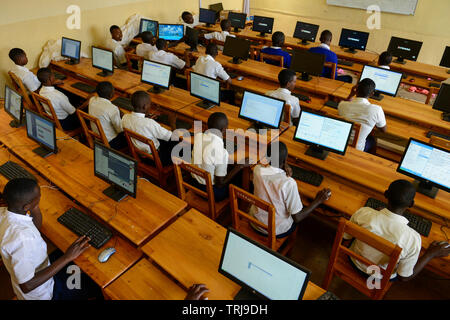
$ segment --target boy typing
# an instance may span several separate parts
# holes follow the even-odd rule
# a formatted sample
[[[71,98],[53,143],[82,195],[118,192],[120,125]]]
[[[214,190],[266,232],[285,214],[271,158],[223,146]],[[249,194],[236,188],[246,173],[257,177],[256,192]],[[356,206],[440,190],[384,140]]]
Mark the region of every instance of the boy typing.
[[[110,29],[111,38],[108,39],[106,43],[106,48],[110,50],[114,53],[114,60],[116,67],[120,67],[126,64],[127,61],[125,53],[126,53],[124,48],[120,42],[122,41],[123,35],[121,29],[116,25],[112,25]]]
[[[141,38],[143,42],[136,47],[136,54],[139,56],[144,57],[144,59],[150,60],[151,58],[152,53],[157,51],[158,50],[155,45],[153,45],[155,38],[152,33],[153,32],[147,31],[146,31],[141,34]]]
[[[283,32],[278,31],[272,34],[272,46],[270,47],[265,47],[260,51],[263,53],[274,55],[283,56],[284,60],[284,64],[283,67],[285,68],[289,68],[291,63],[291,57],[289,53],[281,49],[284,44],[285,40],[285,36]],[[269,60],[267,60],[267,62],[272,64],[274,63]]]
[[[31,92],[37,91],[41,85],[41,84],[36,75],[35,75],[27,68],[25,66],[28,62],[26,54],[22,49],[18,48],[14,48],[10,50],[9,55],[10,59],[16,64],[11,70],[23,83],[26,88]]]
[[[226,19],[223,19],[220,24],[222,31],[220,32],[216,32],[208,33],[204,35],[205,39],[209,40],[211,39],[215,39],[219,41],[225,42],[227,36],[234,37],[236,36],[231,34],[230,35],[231,28],[231,24],[230,20]],[[219,46],[218,48],[219,50],[223,50],[223,46]]]
[[[173,53],[167,52],[168,47],[167,40],[160,38],[156,41],[156,45],[157,51],[152,54],[152,61],[158,62],[169,65],[179,70],[183,69],[186,65],[189,66],[190,61],[188,57],[189,53],[188,51],[185,51],[185,61],[179,58],[175,55]]]

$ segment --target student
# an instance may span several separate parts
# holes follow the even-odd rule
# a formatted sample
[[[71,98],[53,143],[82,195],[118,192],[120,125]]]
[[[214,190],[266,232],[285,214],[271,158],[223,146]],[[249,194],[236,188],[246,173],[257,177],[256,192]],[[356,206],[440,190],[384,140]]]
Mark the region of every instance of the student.
[[[272,204],[275,209],[275,222],[277,238],[286,237],[295,231],[297,224],[312,213],[318,206],[331,197],[331,189],[325,188],[318,192],[315,198],[308,207],[303,207],[298,189],[297,183],[292,177],[292,170],[287,163],[288,154],[288,150],[286,146],[283,142],[273,142],[267,149],[267,156],[270,157],[270,164],[264,165],[256,165],[253,171],[254,194],[261,199]],[[263,223],[268,224],[268,213],[252,205],[249,213]],[[267,235],[266,231],[256,226],[251,225],[258,232]],[[279,150],[277,154],[273,154],[275,150]]]
[[[33,74],[29,69],[24,66],[28,64],[28,60],[26,54],[22,49],[18,48],[14,48],[9,51],[9,56],[11,60],[16,64],[10,71],[15,74],[22,82],[29,92],[36,92],[40,88],[41,84],[36,75]]]
[[[19,300],[60,300],[87,299],[93,297],[102,298],[101,289],[96,286],[86,275],[82,274],[81,281],[81,289],[68,289],[66,280],[69,276],[66,271],[68,264],[79,256],[91,246],[87,243],[90,239],[85,236],[78,238],[59,258],[54,261],[47,255],[47,246],[41,235],[40,231],[42,224],[42,215],[39,205],[41,196],[40,189],[35,180],[27,178],[11,179],[6,185],[3,192],[3,197],[7,204],[7,207],[0,208],[0,247],[2,260],[11,278],[12,287]]]
[[[351,121],[354,121],[361,124],[361,127],[356,147],[356,149],[368,152],[373,153],[376,146],[376,141],[374,137],[370,135],[375,126],[382,132],[386,132],[387,128],[385,116],[383,110],[380,106],[372,104],[368,99],[373,93],[375,89],[375,82],[369,78],[365,78],[360,83],[353,87],[347,101],[343,101],[339,103],[338,108],[339,115]],[[352,100],[352,99],[356,94],[356,98]]]
[[[193,14],[187,11],[184,11],[182,14],[181,19],[182,17],[184,28],[184,33],[186,33],[186,27],[194,28],[194,27],[199,25],[199,19],[197,15],[193,15]]]
[[[171,141],[172,132],[166,129],[154,120],[146,117],[149,112],[152,105],[150,95],[144,91],[136,91],[131,97],[131,102],[134,109],[132,113],[124,115],[122,119],[122,125],[123,127],[141,135],[153,141],[155,147],[158,151],[163,166],[172,165],[171,153],[173,148],[179,141]],[[149,146],[138,141],[133,141],[134,145],[141,150],[151,154],[151,151]]]
[[[272,46],[270,47],[265,47],[260,51],[263,53],[274,55],[283,56],[284,60],[284,64],[283,67],[285,68],[289,68],[291,63],[291,58],[290,54],[285,51],[282,50],[282,46],[284,45],[285,41],[285,36],[283,32],[278,31],[272,34]],[[274,64],[276,63],[274,63],[268,60],[269,63]]]
[[[384,195],[388,201],[388,207],[377,211],[369,207],[363,207],[353,214],[350,221],[362,227],[396,245],[402,248],[398,263],[394,272],[391,277],[391,281],[396,277],[401,281],[408,281],[415,277],[425,266],[432,259],[438,257],[447,257],[450,253],[450,245],[446,242],[441,242],[433,241],[423,255],[419,257],[422,245],[420,234],[408,226],[409,221],[404,216],[405,211],[414,205],[414,199],[416,191],[413,185],[409,181],[403,180],[396,180],[390,184]],[[356,253],[372,261],[383,268],[387,268],[387,257],[383,254],[357,239],[351,244],[350,249]],[[367,270],[367,266],[352,258],[349,258],[353,265],[364,274],[371,275]],[[349,240],[351,236],[344,233],[344,239]]]
[[[152,53],[158,51],[158,50],[154,44],[153,46],[154,38],[155,38],[152,33],[153,32],[147,31],[146,31],[141,34],[141,38],[143,42],[136,47],[136,55],[143,57],[144,57],[144,59],[150,60],[151,58]]]
[[[332,34],[330,30],[325,30],[321,33],[320,40],[321,44],[318,47],[310,48],[309,51],[314,53],[318,53],[322,54],[326,56],[326,62],[338,63],[338,59],[336,53],[331,51],[330,47],[332,40]],[[346,75],[338,76],[337,73],[337,66],[336,69],[336,75],[335,79],[343,82],[352,83],[352,78],[350,75]],[[332,70],[328,67],[324,67],[323,74],[322,72],[322,77],[331,78]]]
[[[390,69],[390,65],[393,59],[393,58],[392,54],[386,51],[379,56],[378,63],[379,68]]]
[[[189,53],[186,49],[185,54],[185,61],[179,58],[173,53],[167,52],[168,46],[166,39],[159,38],[156,42],[156,47],[158,51],[152,53],[152,61],[159,62],[174,67],[175,69],[182,70],[185,66],[190,67]]]
[[[97,85],[96,90],[98,96],[93,96],[89,101],[88,113],[93,116],[99,119],[103,130],[111,148],[119,150],[127,147],[127,141],[123,132],[122,123],[119,108],[110,101],[114,95],[114,87],[110,82],[106,81],[107,82],[101,82]],[[98,134],[97,127],[93,124],[91,124],[92,131]]]
[[[266,95],[283,100],[289,105],[291,106],[291,126],[294,122],[294,119],[298,119],[300,114],[301,109],[299,99],[290,93],[295,89],[297,78],[296,73],[292,70],[288,69],[284,69],[279,73],[278,78],[280,86],[277,90],[266,92]]]
[[[38,80],[42,83],[42,87],[38,94],[50,100],[56,114],[56,116],[60,122],[63,129],[64,130],[68,131],[76,129],[80,127],[80,123],[78,118],[76,114],[76,109],[71,103],[66,95],[53,87],[57,82],[51,69],[47,68],[40,68],[37,73]],[[50,110],[48,110],[44,107],[46,112],[50,115]]]
[[[106,48],[110,50],[114,53],[114,60],[115,64],[117,67],[121,67],[125,65],[127,61],[125,53],[127,52],[125,50],[121,43],[123,36],[121,29],[116,25],[112,25],[110,29],[111,38],[108,39],[106,43]]]
[[[220,41],[225,42],[227,36],[234,37],[236,36],[231,34],[230,35],[231,29],[231,21],[227,19],[223,19],[220,24],[222,31],[220,32],[216,32],[208,33],[204,35],[205,39],[209,40],[214,39]],[[218,46],[218,49],[222,51],[223,50],[223,46]]]

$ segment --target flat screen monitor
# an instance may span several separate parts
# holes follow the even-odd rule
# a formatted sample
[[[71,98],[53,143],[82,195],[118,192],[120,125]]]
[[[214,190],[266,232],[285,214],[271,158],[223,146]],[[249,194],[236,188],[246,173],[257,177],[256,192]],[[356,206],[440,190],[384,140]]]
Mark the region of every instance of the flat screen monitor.
[[[360,81],[363,79],[368,78],[372,79],[376,83],[375,94],[372,98],[378,100],[382,99],[380,92],[391,96],[396,96],[402,79],[403,74],[402,73],[382,68],[366,65],[365,65],[361,74]]]
[[[419,41],[412,40],[401,38],[395,37],[391,37],[391,39],[387,51],[391,53],[394,56],[398,58],[394,62],[403,64],[405,63],[404,59],[410,60],[412,61],[416,61],[420,52],[423,43]]]
[[[208,109],[216,105],[220,105],[220,81],[200,74],[199,73],[191,72],[190,75],[190,94],[195,97],[202,99],[202,102],[198,103],[197,105],[203,108]]]
[[[236,295],[235,300],[249,300],[256,298],[274,300],[301,300],[307,286],[310,276],[310,271],[282,255],[253,240],[229,227],[225,240],[218,271],[244,288]]]
[[[139,33],[148,32],[146,31],[152,32],[153,36],[156,37],[158,36],[158,21],[156,21],[142,18],[140,21]]]
[[[439,65],[448,68],[450,68],[450,46],[446,46],[446,47],[443,54],[441,61]],[[450,73],[450,71],[449,69],[447,73]]]
[[[104,76],[109,76],[113,74],[114,70],[114,56],[112,51],[92,46],[92,63],[93,67],[103,70],[97,75]]]
[[[50,154],[57,153],[56,136],[56,131],[54,123],[48,119],[32,111],[25,109],[26,127],[27,133],[27,137],[38,143],[41,146],[33,150],[33,152],[44,158],[50,155]]]
[[[250,46],[250,41],[240,38],[227,36],[224,45],[223,54],[234,58],[230,62],[237,64],[241,63],[240,59],[247,60],[249,56]]]
[[[408,144],[398,167],[397,171],[401,173],[416,179],[415,183],[418,192],[426,195],[432,198],[436,196],[438,189],[441,189],[447,192],[450,192],[450,152],[442,148],[410,138]]]
[[[23,101],[22,96],[12,89],[7,85],[5,85],[5,91],[4,110],[14,119],[10,123],[10,127],[19,127],[23,125]]]
[[[70,64],[75,64],[79,63],[81,51],[81,41],[71,39],[64,37],[62,37],[61,48],[61,56],[65,57],[70,59],[65,63]]]
[[[269,17],[255,16],[254,15],[253,26],[253,31],[260,32],[259,36],[265,37],[266,35],[265,36],[266,33],[271,34],[272,32],[274,22],[274,18]]]
[[[159,24],[159,38],[161,38],[170,41],[177,41],[183,38],[184,34],[184,26],[181,24]]]
[[[291,63],[290,68],[296,72],[302,73],[301,80],[304,81],[308,81],[312,79],[310,75],[319,76],[322,74],[326,58],[324,54],[315,53],[305,50],[295,50],[293,54]]]
[[[230,21],[231,25],[234,29],[234,32],[239,32],[239,29],[244,29],[245,27],[246,20],[247,16],[246,13],[229,12],[228,19]]]
[[[185,39],[185,43],[190,46],[190,51],[194,51],[197,52],[198,50],[197,48],[199,40],[199,30],[186,26],[186,32]]]
[[[153,85],[153,88],[148,91],[154,93],[158,94],[162,92],[166,89],[169,89],[171,76],[171,66],[152,61],[148,60],[144,60],[142,70],[141,77],[141,81],[145,83]]]
[[[204,23],[206,23],[206,26],[209,27],[210,25],[214,25],[216,22],[216,11],[212,10],[204,9],[205,8],[200,8],[199,11],[199,22]]]
[[[223,5],[222,3],[217,3],[209,5],[209,9],[214,11],[218,13],[219,13],[224,10]]]
[[[315,42],[317,34],[319,29],[319,25],[312,24],[303,22],[297,21],[293,37],[299,39],[303,40],[302,41],[301,43],[307,45],[308,41],[313,42]]]
[[[116,201],[121,201],[127,194],[135,198],[136,198],[137,181],[137,162],[133,159],[111,148],[107,147],[95,141],[94,150],[94,175],[112,185],[110,187],[103,191],[104,194]]]
[[[433,109],[438,110],[443,112],[443,120],[448,121],[450,121],[450,84],[446,83],[442,83],[440,90],[436,99],[433,105]]]
[[[369,36],[369,32],[364,32],[353,30],[343,28],[341,32],[339,43],[339,46],[350,49],[347,52],[354,53],[358,50],[365,51]]]
[[[242,102],[240,108],[239,117],[253,122],[260,126],[272,128],[276,129],[279,128],[284,108],[285,102],[286,101],[278,99],[255,93],[248,91],[244,91]]]
[[[298,124],[294,136],[294,140],[311,146],[305,154],[324,160],[330,151],[341,155],[345,154],[348,143],[353,127],[353,123],[339,119],[302,110]]]

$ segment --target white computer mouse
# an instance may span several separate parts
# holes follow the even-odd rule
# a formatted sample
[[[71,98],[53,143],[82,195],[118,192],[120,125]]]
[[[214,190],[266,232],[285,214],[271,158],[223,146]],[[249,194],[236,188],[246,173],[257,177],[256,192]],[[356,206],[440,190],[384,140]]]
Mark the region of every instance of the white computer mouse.
[[[99,254],[98,259],[99,262],[104,263],[107,261],[108,261],[112,254],[114,254],[116,251],[116,249],[112,247],[111,247],[104,250]]]
[[[242,76],[238,76],[237,79],[238,81],[242,81],[244,77]]]

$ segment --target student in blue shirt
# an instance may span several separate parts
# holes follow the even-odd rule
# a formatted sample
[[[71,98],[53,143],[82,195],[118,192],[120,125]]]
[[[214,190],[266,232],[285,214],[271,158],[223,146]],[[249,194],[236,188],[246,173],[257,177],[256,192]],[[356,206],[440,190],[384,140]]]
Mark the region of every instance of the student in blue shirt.
[[[330,30],[325,30],[321,33],[320,40],[321,44],[317,47],[311,48],[309,50],[310,52],[322,54],[326,56],[326,62],[336,63],[337,65],[338,59],[336,53],[330,50],[330,46],[332,39],[332,34]],[[348,75],[338,76],[336,71],[336,75],[335,79],[343,82],[352,83],[352,77]],[[332,70],[328,67],[324,67],[322,74],[322,77],[331,78]]]
[[[290,66],[291,61],[291,57],[289,53],[281,49],[284,44],[285,40],[285,36],[283,32],[277,31],[272,36],[272,46],[270,47],[265,47],[260,51],[263,53],[274,55],[276,55],[283,56],[284,60],[284,68],[289,68]],[[268,60],[266,62],[270,64],[276,64],[276,62]]]

